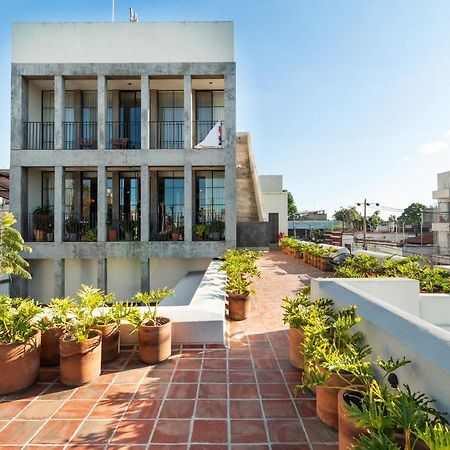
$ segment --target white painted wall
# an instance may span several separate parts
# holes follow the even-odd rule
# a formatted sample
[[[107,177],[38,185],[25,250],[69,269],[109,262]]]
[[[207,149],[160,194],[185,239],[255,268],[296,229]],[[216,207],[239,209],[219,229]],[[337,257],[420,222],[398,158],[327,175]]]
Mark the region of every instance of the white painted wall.
[[[82,284],[91,285],[97,288],[97,259],[65,259],[65,295],[75,297],[77,292],[80,288]]]
[[[268,221],[269,213],[278,213],[279,221],[279,231],[287,235],[288,231],[288,213],[287,192],[262,192],[261,195],[263,209],[264,219]]]
[[[24,23],[12,24],[12,63],[121,63],[228,62],[234,62],[234,27],[232,22],[173,22],[103,23]]]
[[[140,290],[140,261],[136,259],[107,259],[107,291],[115,293],[116,296],[116,300],[128,300]]]
[[[281,175],[260,175],[259,178],[262,193],[263,192],[281,192],[283,189],[283,176]]]
[[[28,171],[28,212],[33,213],[36,208],[41,206],[42,194],[42,171],[38,169],[34,169],[30,168]]]
[[[28,121],[33,122],[40,122],[42,119],[42,89],[34,83],[31,79],[28,84]]]
[[[155,289],[167,287],[173,289],[178,282],[189,272],[196,271],[205,271],[211,262],[211,259],[206,258],[198,259],[179,259],[157,258],[152,258],[150,261],[150,288]]]
[[[32,275],[32,279],[28,281],[28,296],[44,303],[48,303],[50,299],[54,297],[54,267],[53,260],[48,259],[42,260],[29,260],[30,264],[29,271]]]

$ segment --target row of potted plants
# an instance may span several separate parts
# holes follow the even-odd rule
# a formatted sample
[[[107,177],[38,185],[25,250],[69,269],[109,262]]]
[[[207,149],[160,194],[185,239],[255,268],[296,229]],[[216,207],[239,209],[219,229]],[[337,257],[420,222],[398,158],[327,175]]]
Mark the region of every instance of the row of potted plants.
[[[412,392],[407,384],[400,387],[395,371],[410,362],[405,359],[383,361],[379,358],[371,361],[371,348],[364,342],[362,333],[354,328],[361,320],[356,314],[356,307],[350,306],[337,312],[333,308],[332,300],[322,298],[312,302],[307,289],[294,298],[284,298],[284,321],[290,325],[290,348],[289,357],[292,364],[303,369],[301,382],[295,390],[316,389],[316,411],[319,418],[328,425],[339,429],[339,450],[351,448],[362,450],[401,449],[450,449],[450,431],[444,416],[432,406],[432,402],[425,394]],[[375,372],[384,374],[381,378],[375,376]]]
[[[15,298],[0,295],[0,370],[2,374],[0,381],[0,395],[7,394],[27,387],[34,383],[38,377],[40,365],[49,366],[59,365],[61,382],[70,386],[77,386],[90,382],[101,373],[101,364],[114,360],[119,355],[120,345],[120,323],[127,320],[138,333],[139,356],[142,361],[149,364],[155,364],[168,358],[171,353],[171,319],[157,316],[157,306],[161,300],[169,295],[173,295],[173,291],[165,289],[154,291],[137,293],[130,302],[115,302],[114,294],[107,294],[90,286],[83,285],[77,293],[77,300],[68,297],[51,300],[49,306],[44,306],[31,299]]]
[[[419,281],[421,291],[431,293],[437,292],[444,293],[450,293],[450,273],[443,269],[433,268],[425,258],[418,256],[412,256],[394,260],[391,256],[381,261],[372,255],[358,254],[347,258],[341,265],[336,268],[335,275],[337,277],[353,278],[370,277],[400,277],[414,279]]]
[[[228,299],[229,317],[233,320],[243,320],[248,317],[251,307],[250,297],[256,292],[252,287],[253,278],[260,277],[260,272],[256,265],[256,261],[262,256],[262,252],[245,249],[229,249],[220,257],[224,262],[219,270],[226,272],[227,278],[227,283],[224,288],[227,294]]]
[[[305,262],[323,271],[330,271],[331,269],[329,262],[332,257],[336,256],[336,248],[332,246],[324,246],[310,242],[300,241],[294,238],[286,237],[281,237],[279,241],[279,245],[281,248],[282,252],[301,259]]]

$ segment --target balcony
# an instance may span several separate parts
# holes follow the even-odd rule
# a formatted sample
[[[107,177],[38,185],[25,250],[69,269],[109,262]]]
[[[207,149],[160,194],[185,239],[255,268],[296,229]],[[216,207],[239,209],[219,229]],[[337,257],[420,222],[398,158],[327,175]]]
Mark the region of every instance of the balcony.
[[[28,225],[27,232],[26,236],[24,236],[27,242],[54,242],[54,216],[53,212],[45,208],[37,208],[33,213],[29,213],[27,217],[28,219]]]
[[[224,216],[219,214],[202,214],[198,219],[196,225],[193,226],[192,234],[193,240],[198,241],[225,241],[225,223]]]
[[[31,150],[54,150],[54,122],[24,122],[23,148]]]
[[[194,147],[205,139],[208,134],[214,127],[218,122],[220,125],[219,130],[218,143],[217,148],[223,148],[223,129],[224,121],[193,121],[193,145]]]
[[[157,149],[182,149],[184,146],[184,121],[152,121],[149,123],[150,127],[150,148]]]
[[[64,122],[64,149],[69,150],[91,150],[97,148],[97,122]]]
[[[70,242],[97,242],[97,214],[67,213],[64,216],[64,231],[63,240]]]
[[[120,213],[118,214],[109,214],[106,224],[107,226],[107,241],[140,241],[140,215],[137,213]]]
[[[184,240],[184,215],[180,214],[150,214],[150,241],[180,241]]]
[[[437,232],[450,232],[450,213],[448,212],[443,212],[433,211],[432,218],[432,231]]]
[[[141,122],[106,122],[106,149],[116,149],[120,150],[127,149],[141,149]]]

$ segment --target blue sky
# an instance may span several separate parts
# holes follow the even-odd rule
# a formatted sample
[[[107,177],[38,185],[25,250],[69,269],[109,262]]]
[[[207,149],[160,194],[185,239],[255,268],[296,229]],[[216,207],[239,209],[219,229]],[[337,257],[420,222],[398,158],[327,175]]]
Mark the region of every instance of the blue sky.
[[[364,198],[388,207],[403,208],[414,201],[432,204],[431,192],[436,188],[436,174],[450,169],[450,3],[446,0],[421,1],[413,0],[280,0],[276,2],[267,0],[116,0],[116,20],[127,20],[130,5],[137,11],[140,21],[177,20],[232,20],[235,24],[235,42],[237,69],[237,130],[251,132],[259,174],[283,174],[286,188],[292,192],[300,209],[325,209],[331,214],[341,206],[353,205]],[[45,21],[111,21],[111,0],[37,1],[3,0],[0,25],[0,167],[7,167],[9,163],[10,27],[12,22]]]

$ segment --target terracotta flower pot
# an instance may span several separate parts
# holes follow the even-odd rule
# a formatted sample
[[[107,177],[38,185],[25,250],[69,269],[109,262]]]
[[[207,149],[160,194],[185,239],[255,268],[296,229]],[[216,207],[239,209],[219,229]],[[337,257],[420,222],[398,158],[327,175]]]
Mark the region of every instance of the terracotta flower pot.
[[[355,419],[351,419],[348,415],[346,405],[353,399],[355,402],[359,400],[360,396],[349,388],[350,389],[341,389],[338,393],[338,414],[339,436],[339,450],[344,450],[351,449],[358,437],[362,434],[367,434],[368,430],[364,428],[358,427],[357,428]]]
[[[338,427],[338,395],[340,388],[347,387],[352,384],[354,377],[350,374],[341,374],[331,373],[331,375],[324,385],[316,387],[316,412],[318,417],[327,425],[337,429]]]
[[[62,383],[69,386],[79,386],[88,383],[100,375],[101,371],[102,337],[102,333],[98,330],[91,330],[90,338],[86,342],[79,343],[63,334],[60,339],[60,378]]]
[[[325,272],[329,270],[329,267],[328,258],[320,258],[320,269]]]
[[[58,327],[52,327],[45,331],[42,335],[40,363],[41,366],[55,366],[59,365],[60,360],[59,343],[60,338],[63,333],[63,329]]]
[[[229,315],[230,319],[237,321],[245,320],[249,316],[251,305],[249,292],[245,295],[236,294],[231,292],[227,292],[228,296],[228,301]]]
[[[118,230],[117,230],[112,229],[107,231],[107,240],[110,241],[117,241],[118,239]]]
[[[0,342],[0,395],[5,395],[28,387],[34,383],[37,379],[39,374],[41,345],[41,335],[40,331],[36,331],[26,342],[20,342],[6,344]]]
[[[291,364],[295,367],[302,369],[304,365],[304,356],[303,352],[300,348],[300,346],[304,341],[304,335],[301,329],[291,327],[289,330],[289,360]]]
[[[118,357],[120,349],[120,327],[116,324],[109,324],[105,325],[97,325],[92,328],[101,331],[102,335],[102,354],[101,359],[102,363],[104,363],[112,361]]]
[[[157,320],[159,324],[154,326],[150,325],[141,325],[138,329],[139,358],[144,362],[150,364],[155,364],[168,359],[171,354],[171,341],[172,321],[168,318],[158,317]]]

